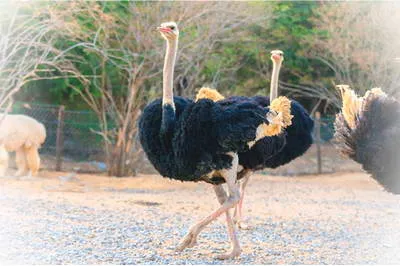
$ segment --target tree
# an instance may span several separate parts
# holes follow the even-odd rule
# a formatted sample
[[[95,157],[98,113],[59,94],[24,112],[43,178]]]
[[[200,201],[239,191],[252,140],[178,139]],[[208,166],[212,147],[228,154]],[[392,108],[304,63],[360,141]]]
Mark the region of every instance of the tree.
[[[393,2],[366,2],[316,2],[310,3],[298,2],[292,3],[285,2],[276,4],[276,8],[282,11],[273,22],[274,35],[277,42],[285,51],[285,68],[280,86],[283,90],[297,98],[303,97],[314,106],[313,110],[324,107],[321,111],[333,113],[342,105],[334,86],[338,84],[348,84],[361,94],[373,87],[381,87],[386,91],[392,94],[398,93],[400,74],[400,65],[395,59],[400,40],[397,24],[400,18],[400,4]]]
[[[34,16],[28,16],[22,12],[20,5],[9,2],[6,2],[1,4],[0,45],[0,108],[4,108],[7,110],[11,107],[14,94],[18,92],[24,85],[33,80],[37,79],[37,72],[48,70],[39,66],[54,64],[50,61],[52,54],[52,45],[53,41],[48,35],[53,28],[50,24],[48,20],[39,20]]]
[[[315,35],[313,39],[307,40],[313,44],[313,49],[309,51],[310,56],[324,63],[334,72],[334,84],[348,84],[362,94],[373,87],[382,87],[385,91],[393,94],[398,93],[400,77],[400,66],[395,60],[400,44],[400,34],[398,23],[400,16],[400,5],[396,2],[339,2],[322,4],[318,9],[315,23],[320,33]]]
[[[120,176],[133,175],[140,159],[140,148],[136,140],[136,121],[145,103],[161,94],[162,66],[164,51],[163,41],[155,30],[161,22],[160,17],[178,21],[182,34],[176,70],[176,83],[183,79],[187,80],[187,87],[183,94],[191,96],[209,77],[216,85],[225,72],[235,72],[235,64],[231,64],[229,68],[225,68],[223,64],[215,65],[209,62],[226,43],[233,42],[246,37],[246,25],[259,23],[262,27],[269,18],[263,4],[231,3],[140,2],[100,2],[88,4],[83,2],[46,3],[34,10],[43,16],[51,18],[53,24],[63,27],[59,29],[56,46],[64,52],[57,55],[57,59],[69,63],[69,71],[76,73],[75,77],[66,80],[69,88],[83,99],[88,106],[97,114],[101,129],[98,133],[103,137],[109,175]],[[208,71],[212,67],[212,72]]]

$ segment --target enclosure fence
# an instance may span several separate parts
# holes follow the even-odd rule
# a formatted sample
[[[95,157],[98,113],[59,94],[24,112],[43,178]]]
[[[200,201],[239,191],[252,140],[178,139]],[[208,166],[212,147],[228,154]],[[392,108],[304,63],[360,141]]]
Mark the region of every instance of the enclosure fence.
[[[11,114],[22,114],[27,115],[39,121],[45,126],[47,135],[46,140],[40,152],[44,154],[48,154],[54,156],[61,155],[70,159],[78,161],[90,161],[102,156],[103,150],[102,138],[94,132],[101,130],[95,113],[91,111],[85,111],[67,110],[63,106],[43,104],[37,104],[18,102],[14,104]]]
[[[22,114],[30,116],[44,124],[47,134],[46,140],[39,153],[57,158],[57,164],[66,160],[78,162],[104,162],[105,157],[102,137],[94,132],[100,131],[100,126],[96,114],[92,111],[81,111],[64,109],[64,106],[21,102],[16,102],[13,107],[11,113],[16,114]],[[334,116],[326,116],[320,118],[318,123],[316,123],[315,142],[322,144],[330,143],[334,133]]]

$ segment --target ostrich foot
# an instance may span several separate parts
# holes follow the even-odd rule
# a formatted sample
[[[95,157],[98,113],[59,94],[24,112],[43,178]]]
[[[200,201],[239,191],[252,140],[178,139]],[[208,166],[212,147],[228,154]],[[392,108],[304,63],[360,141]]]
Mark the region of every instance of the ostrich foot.
[[[216,258],[217,259],[221,260],[232,259],[239,256],[241,253],[241,249],[239,248],[233,248],[230,252],[223,254],[217,255]]]
[[[248,230],[252,228],[247,224],[239,220],[240,221],[235,221],[236,224],[238,228],[244,230]]]
[[[241,216],[237,215],[236,215],[233,220],[234,224],[239,228],[237,229],[247,230],[251,229],[251,226],[250,226],[241,219]]]
[[[178,246],[175,250],[179,252],[180,252],[187,248],[190,248],[196,245],[197,243],[197,238],[198,234],[196,231],[198,230],[191,229],[187,235],[182,239]]]

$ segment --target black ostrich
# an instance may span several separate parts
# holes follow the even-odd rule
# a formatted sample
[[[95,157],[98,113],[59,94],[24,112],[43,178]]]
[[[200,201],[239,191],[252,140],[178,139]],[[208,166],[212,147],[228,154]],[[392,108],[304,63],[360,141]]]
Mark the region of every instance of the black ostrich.
[[[335,127],[335,137],[338,146],[345,155],[357,162],[361,164],[364,170],[371,174],[374,179],[383,186],[386,191],[396,194],[400,194],[400,179],[399,175],[400,169],[400,102],[384,93],[380,88],[375,88],[367,91],[364,97],[359,97],[346,85],[338,85],[337,87],[340,91],[343,103],[341,112],[336,116]]]
[[[167,46],[163,76],[163,98],[155,100],[146,106],[139,120],[139,137],[143,148],[149,160],[162,176],[182,181],[204,181],[212,184],[221,206],[207,217],[192,227],[176,249],[179,251],[194,246],[198,235],[202,229],[222,214],[225,213],[228,231],[232,244],[231,252],[217,257],[221,259],[231,258],[239,255],[241,251],[229,210],[236,205],[240,198],[239,188],[237,184],[238,152],[246,151],[259,140],[270,133],[270,128],[275,125],[282,128],[282,114],[270,111],[255,104],[247,102],[228,105],[221,105],[210,100],[204,99],[196,102],[180,97],[173,97],[173,74],[178,42],[179,30],[174,22],[163,23],[158,29],[168,45]],[[221,184],[226,183],[229,193],[228,197]]]
[[[242,210],[245,188],[251,175],[254,171],[266,168],[276,168],[286,164],[305,153],[309,149],[313,142],[312,134],[314,126],[314,122],[308,113],[302,105],[296,101],[291,100],[290,112],[293,118],[288,113],[284,114],[283,120],[287,127],[282,136],[265,137],[256,143],[250,150],[239,153],[239,164],[242,168],[239,174],[243,181],[241,185],[241,197],[234,214],[234,219],[240,228],[246,229],[247,227],[242,221]],[[200,89],[197,95],[197,100],[205,98],[211,99],[223,105],[244,102],[251,102],[263,107],[270,106],[271,102],[278,97],[278,85],[280,68],[284,59],[282,50],[275,50],[271,52],[271,59],[273,63],[273,68],[270,87],[270,97],[260,96],[247,97],[241,96],[233,96],[225,99],[218,91],[207,88]],[[272,104],[271,109],[277,108]]]

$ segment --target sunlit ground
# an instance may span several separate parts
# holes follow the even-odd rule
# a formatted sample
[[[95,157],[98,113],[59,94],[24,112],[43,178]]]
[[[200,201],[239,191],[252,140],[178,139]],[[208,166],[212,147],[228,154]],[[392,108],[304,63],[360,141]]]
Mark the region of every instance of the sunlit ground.
[[[213,259],[214,255],[225,251],[229,246],[223,218],[212,224],[200,235],[198,246],[180,253],[174,253],[174,248],[191,224],[205,216],[218,206],[211,186],[201,183],[184,183],[168,180],[155,175],[119,179],[87,175],[69,176],[65,173],[44,172],[41,177],[32,179],[0,178],[0,261],[8,263],[51,264],[56,263],[113,263],[117,264],[140,263],[164,264],[171,263],[221,263]],[[236,261],[227,261],[227,263],[281,264],[370,263],[400,263],[400,198],[385,192],[365,174],[357,172],[316,176],[290,177],[274,177],[258,175],[251,180],[245,201],[245,213],[250,230],[239,232],[243,253]]]

